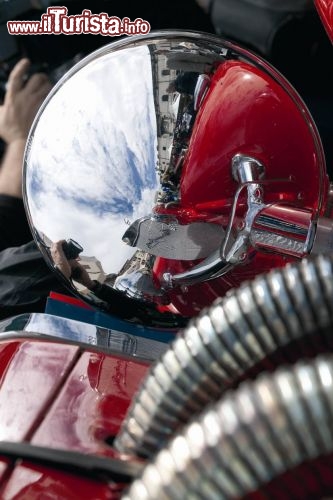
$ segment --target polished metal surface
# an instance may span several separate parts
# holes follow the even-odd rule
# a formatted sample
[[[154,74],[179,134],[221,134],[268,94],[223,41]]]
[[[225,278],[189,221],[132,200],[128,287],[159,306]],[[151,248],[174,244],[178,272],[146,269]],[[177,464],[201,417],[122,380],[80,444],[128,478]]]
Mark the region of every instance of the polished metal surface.
[[[294,200],[300,190],[313,213],[317,213],[322,203],[323,181],[308,194],[303,176],[295,173],[295,186],[290,182],[295,148],[307,166],[307,174],[324,180],[324,164],[315,128],[291,87],[269,65],[244,49],[217,37],[203,34],[165,31],[114,42],[82,60],[60,80],[41,107],[30,133],[24,161],[24,199],[33,234],[45,258],[72,291],[96,306],[114,312],[113,303],[128,298],[141,306],[141,316],[133,314],[130,320],[145,322],[145,318],[154,316],[155,324],[180,325],[175,313],[184,287],[218,278],[254,255],[249,236],[255,216],[265,204],[266,184],[270,201],[286,196]],[[298,133],[288,145],[286,158],[280,156],[280,142],[286,129],[284,112],[290,118],[290,128],[295,117],[302,116],[302,125],[309,140],[309,151],[300,151]],[[61,266],[52,253],[53,246],[71,238],[84,248],[75,266],[63,258]],[[261,121],[277,97],[282,106],[276,106],[279,132],[269,129],[264,145],[260,145],[266,120]],[[281,175],[285,192],[283,196],[271,186]],[[254,100],[263,103],[263,116],[252,113]],[[229,116],[214,129],[218,114]],[[239,91],[248,87],[245,93],[241,103],[238,98]],[[261,148],[266,161],[255,158]],[[244,130],[237,119],[244,112]],[[283,246],[276,244],[274,251],[283,254]],[[161,312],[161,305],[170,305],[169,312]],[[241,152],[251,145],[253,153]],[[225,121],[228,133],[222,134]]]
[[[227,231],[225,240],[221,246],[221,257],[224,262],[234,264],[238,263],[246,258],[249,247],[249,240],[253,222],[256,216],[264,207],[262,196],[263,196],[263,190],[258,182],[264,175],[264,167],[260,162],[253,158],[238,154],[232,160],[232,172],[235,179],[238,180],[240,186],[236,194],[233,208]],[[243,188],[247,190],[247,210],[236,236],[230,244],[231,236],[231,231],[239,194]]]
[[[273,368],[289,361],[289,348],[294,354],[296,345],[297,360],[303,353],[301,342],[311,345],[313,354],[321,352],[322,344],[332,349],[333,342],[331,338],[333,299],[333,273],[332,258],[320,256],[312,260],[305,260],[258,277],[252,282],[243,285],[218,301],[188,326],[176,339],[158,363],[152,368],[130,408],[115,442],[117,449],[122,452],[149,457],[153,456],[176,430],[212,401],[216,401],[227,389],[235,385],[247,375],[260,372],[264,366]]]
[[[136,480],[125,494],[122,500],[152,500],[156,499],[175,500],[186,498],[205,499],[227,499],[242,498],[254,492],[261,498],[279,498],[290,499],[327,498],[331,492],[330,461],[326,465],[326,480],[315,467],[311,469],[311,462],[320,457],[327,459],[333,452],[333,356],[318,357],[313,361],[301,362],[292,367],[281,369],[274,374],[263,374],[257,381],[244,383],[235,391],[230,392],[216,404],[208,408],[181,431],[146,466],[140,478]],[[296,472],[294,478],[298,489],[291,488],[291,478],[285,472],[290,471],[305,462],[308,466],[303,473]],[[306,474],[311,474],[308,482]]]
[[[140,249],[150,254],[170,259],[189,260],[194,260],[203,258],[208,256],[221,245],[224,238],[224,230],[219,226],[206,222],[194,222],[190,224],[179,224],[177,217],[166,215],[153,215],[141,218],[133,223],[124,234],[123,241],[129,245]]]
[[[54,268],[50,253],[46,251],[55,241],[72,238],[84,248],[79,260],[90,277],[124,295],[151,303],[169,301],[163,290],[154,290],[152,268],[155,254],[173,259],[201,257],[220,243],[223,233],[221,227],[207,251],[207,239],[212,240],[212,225],[199,223],[202,245],[197,242],[195,251],[190,250],[198,230],[195,225],[179,223],[179,235],[174,243],[174,250],[152,251],[153,260],[146,256],[150,266],[145,266],[141,249],[149,251],[149,235],[139,247],[129,246],[125,234],[133,224],[157,210],[162,210],[179,202],[179,184],[183,160],[186,154],[195,118],[209,85],[209,74],[224,60],[229,47],[216,38],[195,34],[169,33],[159,34],[114,43],[98,51],[79,63],[59,82],[42,107],[31,131],[25,158],[25,203],[36,240],[47,259]],[[100,305],[101,301],[76,278],[69,281],[58,265],[57,270],[72,288],[88,300]],[[136,276],[129,277],[128,269],[134,267]]]
[[[212,249],[205,259],[184,273],[175,274],[165,273],[164,278],[165,286],[185,285],[189,285],[215,279],[228,273],[233,267],[246,259],[250,250],[250,239],[253,223],[256,217],[265,207],[262,197],[263,193],[261,186],[258,182],[264,177],[265,168],[259,161],[254,158],[239,154],[232,157],[231,168],[232,175],[239,186],[236,192],[232,208],[228,225],[219,246],[219,250]],[[244,189],[247,193],[247,210],[241,223],[235,228],[235,219],[236,211],[240,195]],[[204,242],[202,245],[205,248]]]
[[[20,315],[0,322],[0,340],[3,339],[23,337],[31,334],[41,338],[46,337],[49,339],[54,338],[75,343],[85,344],[87,348],[90,346],[96,346],[111,354],[120,353],[129,356],[151,361],[158,359],[167,349],[167,344],[151,339],[141,337],[116,328],[106,328],[62,317],[46,314],[35,313]]]
[[[272,230],[266,231],[261,231],[254,228],[251,232],[251,241],[254,247],[258,249],[271,250],[276,251],[279,249],[283,254],[295,256],[302,258],[307,254],[307,250],[306,246],[303,242],[287,236],[274,233]]]
[[[301,258],[310,253],[321,253],[314,251],[313,244],[313,240],[317,231],[311,210],[306,210],[281,204],[276,204],[265,207],[258,213],[253,222],[250,238],[252,244],[255,248],[270,251],[280,248],[283,253]]]
[[[164,281],[164,287],[170,287],[182,285],[190,285],[217,278],[226,274],[234,268],[233,264],[226,263],[221,258],[220,253],[220,249],[218,249],[198,264],[194,266],[189,270],[182,273],[173,274],[169,273],[164,273],[163,277]]]
[[[324,253],[331,254],[333,250],[333,218],[328,218],[320,217],[315,225],[315,235],[313,241],[313,245],[311,249],[311,253],[315,254]]]

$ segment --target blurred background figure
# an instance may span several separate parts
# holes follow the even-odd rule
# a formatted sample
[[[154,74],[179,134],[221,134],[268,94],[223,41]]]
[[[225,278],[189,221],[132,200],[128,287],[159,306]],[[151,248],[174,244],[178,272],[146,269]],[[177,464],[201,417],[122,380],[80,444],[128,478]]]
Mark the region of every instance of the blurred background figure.
[[[29,59],[22,59],[16,64],[9,77],[4,101],[0,108],[0,138],[5,142],[5,150],[2,160],[0,170],[0,250],[25,243],[31,239],[31,235],[26,218],[22,200],[22,168],[24,151],[28,134],[33,120],[39,107],[51,88],[50,82],[47,76],[41,73],[34,74],[31,78],[27,79],[27,74],[30,64]]]
[[[64,291],[64,289],[48,268],[32,239],[23,204],[22,195],[22,174],[23,158],[27,137],[33,120],[41,104],[51,88],[51,84],[46,74],[37,73],[28,78],[30,63],[29,59],[22,59],[14,67],[9,76],[3,103],[0,107],[0,138],[4,141],[5,149],[0,168],[0,319],[30,311],[44,311],[46,299],[50,289]]]
[[[314,2],[310,0],[197,0],[198,4],[210,15],[216,33],[240,42],[269,58],[276,57],[282,52],[282,47],[277,45],[289,36],[289,42],[300,47],[300,43],[309,44],[311,38],[317,34],[304,32],[306,22],[311,22],[310,19],[317,17]],[[293,53],[293,48],[289,46],[289,50]]]

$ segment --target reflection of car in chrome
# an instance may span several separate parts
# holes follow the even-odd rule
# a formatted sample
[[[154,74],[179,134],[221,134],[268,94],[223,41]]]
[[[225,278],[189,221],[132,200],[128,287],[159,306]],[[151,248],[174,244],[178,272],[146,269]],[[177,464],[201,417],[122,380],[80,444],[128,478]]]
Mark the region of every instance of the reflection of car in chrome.
[[[207,93],[209,85],[210,85],[210,79],[208,75],[202,74],[197,77],[198,78],[194,92],[194,110],[197,111],[200,107]]]
[[[182,115],[181,126],[182,130],[184,130],[187,134],[191,129],[191,123],[193,116],[190,114],[186,112]]]
[[[166,32],[119,41],[91,56],[70,71],[46,100],[32,128],[25,157],[25,202],[36,243],[73,237],[89,275],[88,262],[95,262],[99,277],[88,291],[57,271],[75,298],[76,319],[46,314],[27,314],[0,322],[0,496],[4,499],[56,498],[140,499],[227,498],[268,498],[289,499],[329,498],[333,492],[333,355],[333,259],[326,254],[332,248],[332,194],[319,135],[310,113],[289,83],[265,61],[237,45],[207,34]],[[164,69],[199,74],[193,98],[179,93],[176,104],[166,95],[156,76]],[[114,299],[137,311],[130,320],[109,314]],[[317,0],[328,33],[333,33],[332,3]],[[43,251],[47,262],[54,267],[51,254]],[[91,103],[81,103],[89,88]],[[194,317],[179,333],[179,324]],[[302,259],[310,254],[318,254],[314,259]],[[67,299],[62,311],[71,309]],[[58,213],[67,214],[60,223]]]

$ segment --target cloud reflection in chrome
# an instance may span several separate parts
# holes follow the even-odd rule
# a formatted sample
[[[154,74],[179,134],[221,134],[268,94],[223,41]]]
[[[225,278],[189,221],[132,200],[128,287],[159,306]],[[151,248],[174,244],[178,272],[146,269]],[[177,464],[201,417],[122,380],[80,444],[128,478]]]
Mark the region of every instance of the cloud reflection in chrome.
[[[118,272],[126,259],[131,257],[135,250],[122,243],[122,238],[128,223],[151,212],[157,187],[157,176],[155,168],[157,163],[156,120],[152,87],[152,74],[149,50],[145,45],[121,51],[102,55],[80,69],[53,94],[40,116],[32,135],[31,148],[27,156],[26,181],[26,191],[30,215],[36,229],[52,241],[73,238],[83,246],[85,255],[93,256],[101,262],[105,273]]]

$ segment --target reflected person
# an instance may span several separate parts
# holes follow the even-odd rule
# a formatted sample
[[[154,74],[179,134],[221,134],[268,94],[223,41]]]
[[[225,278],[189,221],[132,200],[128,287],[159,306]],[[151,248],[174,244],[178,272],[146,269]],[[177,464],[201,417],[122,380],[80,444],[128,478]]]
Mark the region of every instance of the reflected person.
[[[108,312],[125,320],[142,323],[146,325],[159,323],[162,327],[165,322],[165,326],[169,326],[173,323],[178,326],[180,322],[185,326],[189,318],[182,318],[178,315],[167,312],[160,313],[155,306],[134,298],[130,298],[123,293],[116,290],[110,285],[90,278],[89,274],[80,261],[80,257],[73,259],[67,259],[64,250],[64,244],[66,244],[66,240],[60,240],[51,244],[50,250],[53,261],[55,267],[66,280],[70,281],[74,280],[84,286],[98,298],[106,304],[106,308]]]

